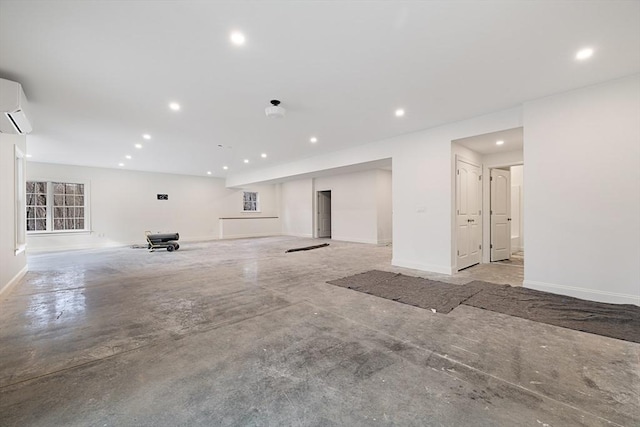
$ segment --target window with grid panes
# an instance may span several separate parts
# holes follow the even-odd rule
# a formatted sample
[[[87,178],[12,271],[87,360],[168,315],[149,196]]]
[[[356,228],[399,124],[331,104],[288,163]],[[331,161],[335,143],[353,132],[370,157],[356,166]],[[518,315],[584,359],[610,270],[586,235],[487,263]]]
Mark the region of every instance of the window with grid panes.
[[[259,212],[259,200],[257,192],[243,192],[243,212]]]
[[[26,184],[26,219],[27,231],[47,231],[47,202],[48,198],[47,189],[47,182],[33,181],[28,181]]]
[[[76,183],[66,183],[54,182],[49,184],[53,186],[53,230],[84,230],[84,185]]]
[[[86,230],[87,225],[85,202],[85,184],[43,181],[28,181],[26,187],[26,202],[27,232],[49,232],[79,230]]]

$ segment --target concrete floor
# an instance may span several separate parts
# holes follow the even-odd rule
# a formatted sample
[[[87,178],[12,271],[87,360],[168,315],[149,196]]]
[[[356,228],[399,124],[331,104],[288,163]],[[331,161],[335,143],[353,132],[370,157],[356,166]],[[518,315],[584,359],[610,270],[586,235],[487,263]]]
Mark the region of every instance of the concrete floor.
[[[463,305],[444,315],[326,284],[330,280],[375,268],[415,275],[415,271],[390,267],[391,247],[335,242],[328,248],[285,254],[286,249],[318,242],[308,239],[278,237],[185,244],[175,253],[127,248],[32,255],[26,280],[0,301],[0,426],[119,426],[240,425],[281,426],[297,425],[534,426],[639,426],[640,345],[524,320]],[[466,284],[468,277],[420,274],[426,277]]]

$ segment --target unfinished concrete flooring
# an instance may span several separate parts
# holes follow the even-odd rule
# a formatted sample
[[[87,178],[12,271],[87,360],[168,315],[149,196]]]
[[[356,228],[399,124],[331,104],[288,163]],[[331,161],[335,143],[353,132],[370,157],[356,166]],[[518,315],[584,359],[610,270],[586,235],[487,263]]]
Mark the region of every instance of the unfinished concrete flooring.
[[[309,239],[278,237],[180,245],[182,249],[174,253],[127,248],[32,255],[26,279],[0,302],[0,426],[65,426],[290,425],[541,426],[598,425],[631,426],[640,424],[638,364],[640,345],[542,324],[462,305],[445,315],[325,284],[329,280],[373,269],[418,274],[414,271],[390,267],[390,247],[332,242],[330,247],[285,255],[285,249],[318,243]],[[425,277],[462,284],[471,279],[421,273]]]

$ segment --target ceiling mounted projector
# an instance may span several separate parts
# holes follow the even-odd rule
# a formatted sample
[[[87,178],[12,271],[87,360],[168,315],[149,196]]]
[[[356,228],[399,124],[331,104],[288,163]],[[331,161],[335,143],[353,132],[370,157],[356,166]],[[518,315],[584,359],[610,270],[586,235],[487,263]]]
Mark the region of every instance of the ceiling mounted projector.
[[[279,100],[271,100],[270,102],[272,105],[266,108],[265,109],[265,113],[267,117],[281,118],[285,116],[286,111],[283,107],[279,106],[280,102]]]

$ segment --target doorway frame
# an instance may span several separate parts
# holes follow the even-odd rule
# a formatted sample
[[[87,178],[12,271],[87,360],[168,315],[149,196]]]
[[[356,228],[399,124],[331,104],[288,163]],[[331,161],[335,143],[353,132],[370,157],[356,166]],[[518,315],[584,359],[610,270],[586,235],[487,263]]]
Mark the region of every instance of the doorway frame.
[[[331,236],[327,237],[319,237],[320,216],[318,200],[319,202],[320,193],[324,193],[328,192],[332,195],[332,188],[326,188],[324,189],[316,189],[315,192],[314,204],[313,227],[314,227],[313,234],[313,238],[325,238],[332,239],[333,233],[333,203],[331,203],[331,208],[330,212],[331,220]]]
[[[462,161],[471,165],[476,166],[480,169],[482,185],[481,188],[481,213],[482,221],[480,241],[482,242],[482,246],[480,250],[480,264],[484,263],[485,253],[485,234],[486,236],[485,223],[485,196],[486,193],[485,186],[486,177],[485,172],[484,165],[459,154],[455,154],[453,168],[453,199],[452,203],[453,207],[452,211],[453,215],[452,222],[452,255],[454,260],[452,273],[456,273],[459,271],[457,261],[458,263],[458,258],[457,253],[458,249],[457,210],[457,171],[458,161]]]
[[[486,264],[491,263],[491,253],[490,249],[491,241],[491,198],[490,179],[483,179],[483,212],[489,213],[487,215],[483,215],[483,227],[482,225],[483,233],[482,243],[484,250],[485,246],[489,250],[483,252],[481,258],[482,258],[481,263]],[[484,164],[482,173],[484,177],[490,177],[490,173],[491,169],[497,169],[515,166],[520,166],[524,165],[524,160],[521,161],[490,164]]]

